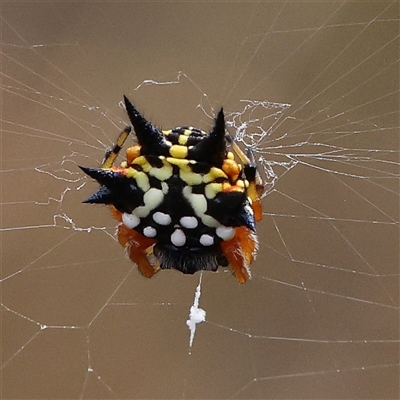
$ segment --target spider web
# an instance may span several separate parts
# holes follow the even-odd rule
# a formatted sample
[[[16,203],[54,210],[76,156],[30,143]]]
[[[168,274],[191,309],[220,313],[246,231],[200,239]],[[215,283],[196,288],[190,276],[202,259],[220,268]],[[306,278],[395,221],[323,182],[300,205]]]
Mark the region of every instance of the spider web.
[[[399,114],[399,5],[395,2],[244,3],[20,3],[2,2],[2,159],[1,163],[2,319],[2,398],[399,398]],[[217,109],[223,104],[229,130],[243,146],[252,148],[266,185],[263,201],[264,217],[258,228],[260,250],[249,283],[240,286],[228,270],[185,276],[176,271],[162,271],[150,280],[144,279],[127,259],[114,237],[115,223],[106,208],[80,204],[97,186],[78,169],[77,165],[96,167],[127,121],[120,99],[127,94],[148,118],[164,129],[188,123],[207,130]]]

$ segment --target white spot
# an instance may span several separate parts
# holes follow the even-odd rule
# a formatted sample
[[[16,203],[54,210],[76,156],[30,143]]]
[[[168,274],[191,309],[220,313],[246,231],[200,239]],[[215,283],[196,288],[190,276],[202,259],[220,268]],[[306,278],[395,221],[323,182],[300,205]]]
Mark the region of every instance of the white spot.
[[[138,172],[135,178],[137,185],[144,193],[150,189],[150,185],[148,176],[143,172]]]
[[[210,235],[206,234],[202,234],[204,235],[201,235],[199,242],[204,246],[210,246],[214,244],[214,238]]]
[[[169,189],[168,184],[165,182],[161,182],[162,192],[166,195],[168,193]]]
[[[150,226],[148,226],[143,229],[143,234],[147,237],[152,238],[150,237],[155,237],[157,233],[156,229]]]
[[[181,229],[176,229],[171,236],[171,241],[174,245],[179,247],[184,245],[186,241],[186,237],[184,233]]]
[[[157,224],[167,226],[165,225],[169,225],[171,223],[171,219],[170,215],[164,213],[157,211],[159,212],[154,213],[153,218],[153,219]]]
[[[219,226],[216,230],[216,232],[217,236],[218,236],[225,241],[232,239],[235,233],[235,229],[233,227]]]
[[[198,226],[198,222],[196,218],[192,216],[185,216],[180,219],[180,224],[184,227],[188,229],[193,229],[197,227]]]
[[[125,226],[132,229],[136,227],[140,224],[140,219],[137,215],[133,214],[123,213],[122,216],[122,221]]]

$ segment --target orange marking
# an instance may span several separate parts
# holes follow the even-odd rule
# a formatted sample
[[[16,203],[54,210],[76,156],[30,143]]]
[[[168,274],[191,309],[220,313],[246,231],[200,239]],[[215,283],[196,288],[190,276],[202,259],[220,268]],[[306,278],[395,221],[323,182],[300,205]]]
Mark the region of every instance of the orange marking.
[[[236,161],[229,159],[225,159],[222,166],[222,169],[229,178],[231,182],[231,183],[236,182],[239,176],[241,169],[239,165],[238,165]]]
[[[221,242],[221,246],[223,253],[229,262],[239,283],[244,283],[250,278],[249,265],[253,260],[253,255],[256,245],[255,239],[250,230],[246,227],[239,227],[235,229],[235,236],[230,240]]]
[[[109,207],[111,211],[114,218],[120,222],[122,222],[122,213],[116,209],[113,205],[109,205]]]
[[[231,185],[231,184],[227,182],[223,182],[222,185],[222,191],[225,192],[231,192],[235,191],[242,192],[245,190],[243,188],[237,185]]]
[[[252,208],[254,212],[255,221],[257,222],[261,220],[262,218],[262,208],[261,201],[259,197],[258,190],[259,190],[255,182],[250,182],[249,185],[247,192],[252,201]]]
[[[142,235],[134,230],[127,227],[124,224],[120,224],[118,227],[117,235],[119,243],[126,248],[130,260],[137,264],[140,272],[146,277],[150,278],[154,275],[155,271],[154,267],[150,265],[146,255],[146,250],[155,243],[154,239],[147,238]]]
[[[135,146],[129,147],[126,152],[126,160],[128,165],[131,165],[136,158],[140,156],[140,152],[141,146],[137,145]]]

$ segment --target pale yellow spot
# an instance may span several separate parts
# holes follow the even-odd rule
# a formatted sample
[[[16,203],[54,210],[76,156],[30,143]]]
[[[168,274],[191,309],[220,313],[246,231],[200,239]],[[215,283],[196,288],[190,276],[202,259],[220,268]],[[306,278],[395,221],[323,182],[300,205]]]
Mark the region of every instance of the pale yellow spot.
[[[192,186],[194,185],[198,185],[202,183],[202,177],[200,174],[194,173],[190,168],[186,168],[184,169],[180,169],[180,178],[187,184]]]
[[[227,154],[227,158],[231,160],[234,160],[234,154],[232,152],[228,152]]]
[[[194,127],[189,127],[189,128],[184,130],[183,134],[186,136],[190,136],[192,132],[193,128]]]
[[[217,220],[210,216],[205,214],[204,213],[201,217],[202,222],[206,225],[206,226],[215,228],[219,226],[220,226],[220,224]]]
[[[136,178],[137,185],[143,192],[147,192],[150,188],[150,185],[148,176],[143,172],[138,172]]]
[[[186,146],[176,145],[172,145],[170,149],[169,150],[170,155],[175,158],[183,159],[186,157],[187,157],[188,152],[188,148]]]
[[[147,217],[149,215],[150,211],[154,210],[156,207],[162,203],[164,196],[163,191],[155,188],[151,188],[144,194],[143,198],[144,206],[137,207],[134,211],[134,214],[141,218]]]
[[[207,209],[207,202],[205,197],[201,194],[193,194],[192,192],[192,188],[189,186],[187,186],[183,188],[182,192],[184,196],[189,202],[197,216],[202,217],[206,211]]]
[[[137,171],[136,169],[132,168],[127,168],[125,173],[128,178],[134,178],[136,181],[136,183],[141,190],[143,190],[143,192],[147,192],[150,188],[149,178],[148,177],[145,173],[141,171]]]
[[[222,191],[222,185],[219,183],[210,183],[205,186],[205,194],[208,199],[213,199],[218,193]]]
[[[183,195],[188,201],[195,213],[202,221],[206,226],[211,227],[216,227],[221,224],[211,216],[204,214],[207,210],[207,200],[203,194],[193,194],[191,186],[186,186],[182,191]]]
[[[246,187],[245,186],[243,180],[238,180],[236,183],[236,185],[242,188]]]
[[[152,168],[149,172],[150,175],[156,178],[161,181],[164,181],[168,179],[172,176],[173,172],[172,164],[171,166],[166,160],[162,159],[164,165],[160,168]]]
[[[162,131],[162,133],[166,136],[167,136],[173,131],[171,129],[169,130]]]
[[[178,143],[181,145],[186,145],[189,137],[183,134],[179,135],[178,139]]]

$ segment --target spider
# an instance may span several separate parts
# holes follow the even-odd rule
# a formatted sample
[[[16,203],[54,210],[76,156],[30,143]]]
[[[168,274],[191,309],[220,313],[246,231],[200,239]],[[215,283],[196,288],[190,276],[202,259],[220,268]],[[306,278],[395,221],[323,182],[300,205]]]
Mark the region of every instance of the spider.
[[[238,282],[244,283],[251,277],[249,265],[255,258],[258,246],[254,222],[262,219],[262,211],[260,197],[263,187],[251,153],[245,154],[226,131],[223,109],[218,112],[213,127],[209,133],[193,127],[183,126],[163,132],[146,120],[124,95],[125,108],[139,143],[126,150],[126,160],[119,166],[113,165],[131,130],[130,125],[121,132],[115,145],[106,154],[101,168],[79,167],[101,185],[98,191],[83,203],[107,204],[118,221],[117,236],[119,243],[126,249],[128,257],[135,263],[142,274],[149,278],[161,269],[176,269],[186,274],[192,274],[200,270],[216,271],[219,266],[224,267],[230,265]]]

